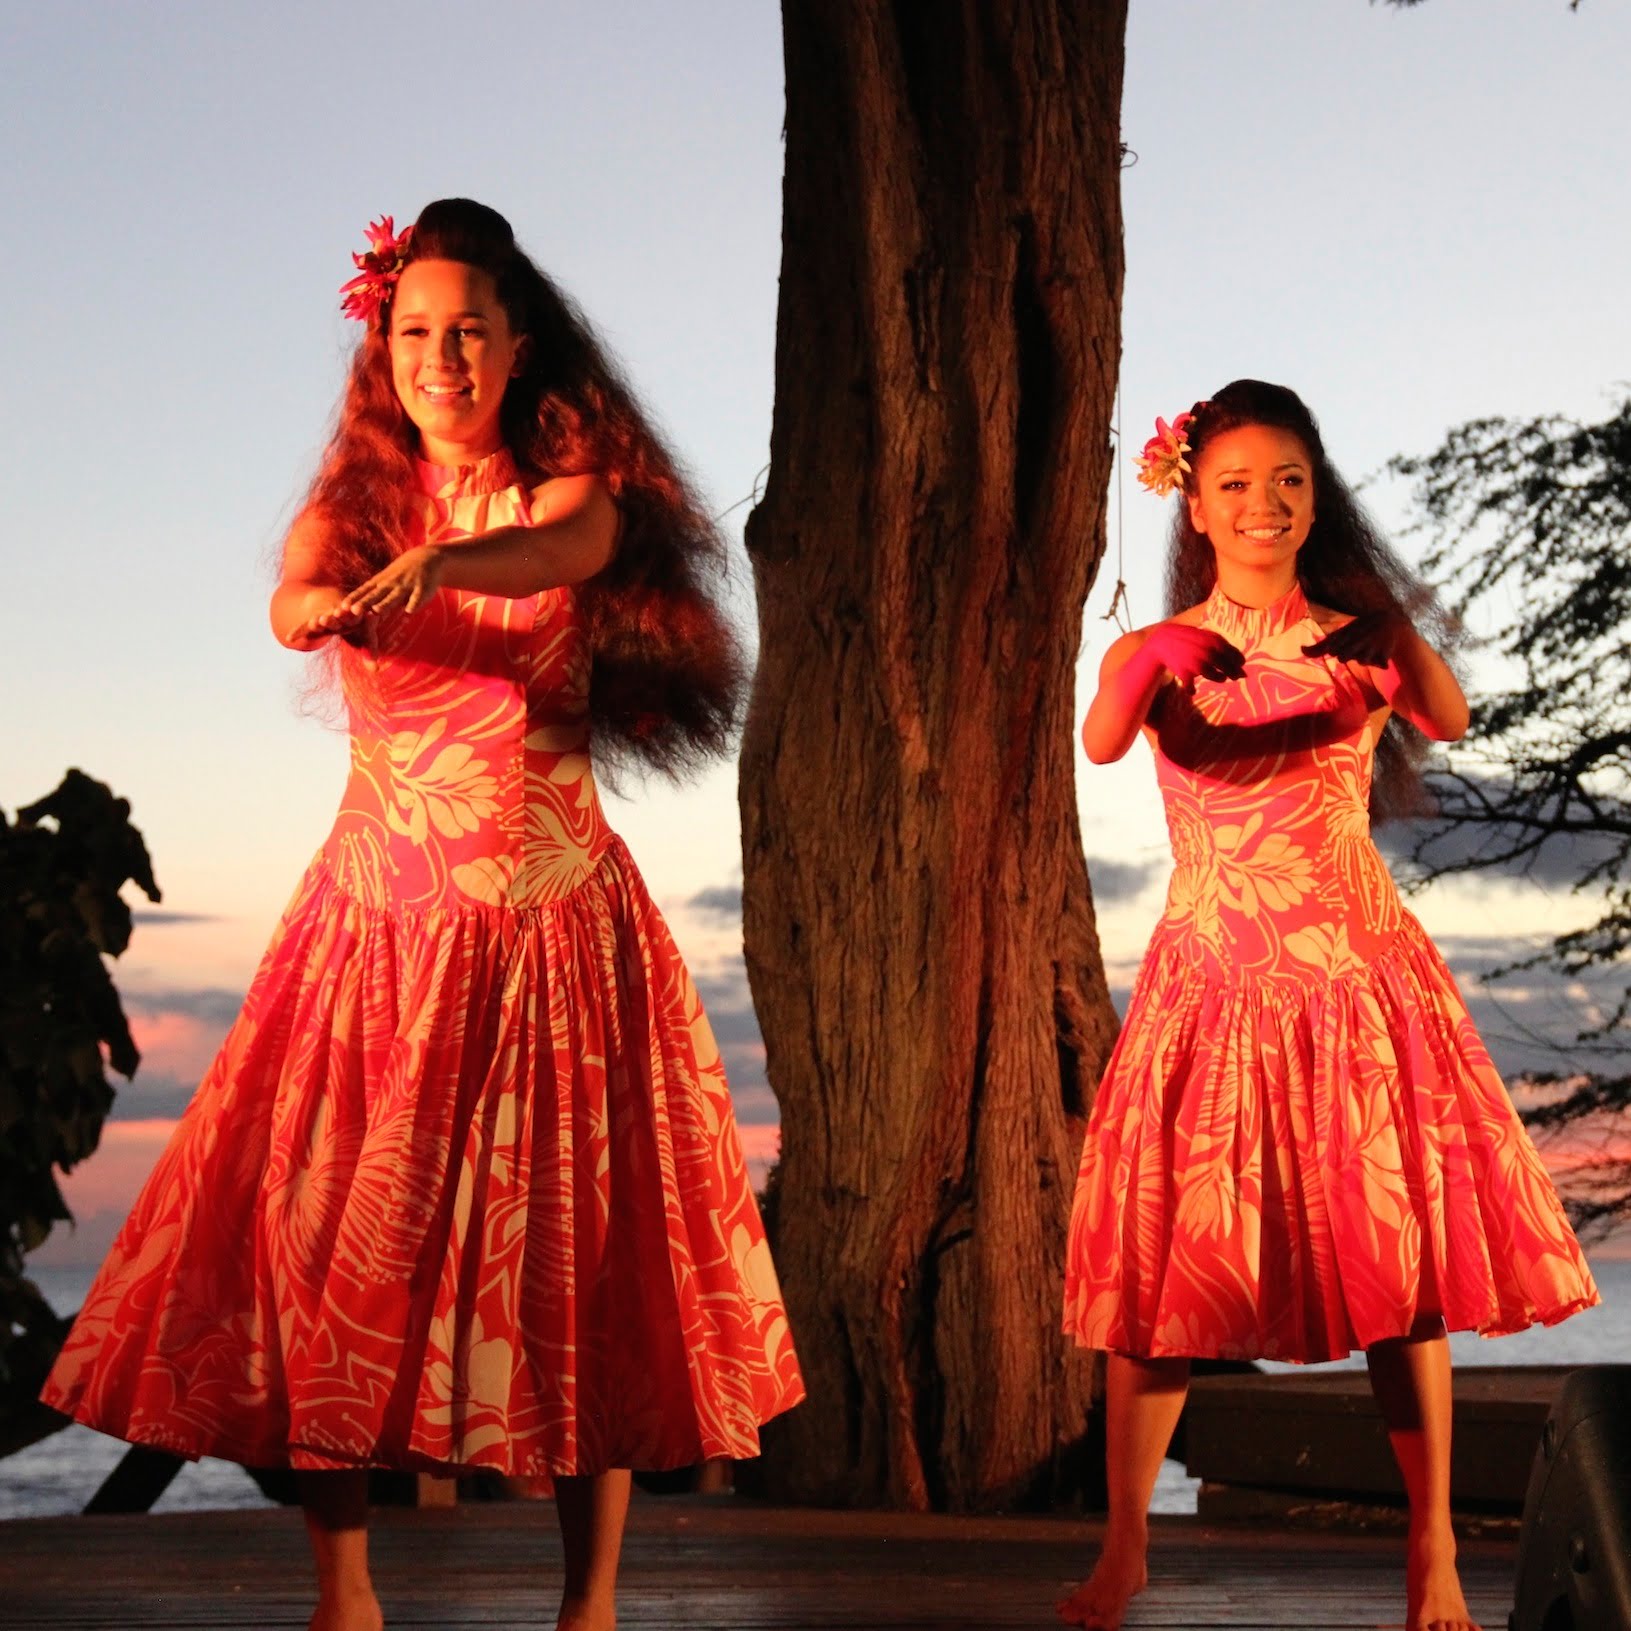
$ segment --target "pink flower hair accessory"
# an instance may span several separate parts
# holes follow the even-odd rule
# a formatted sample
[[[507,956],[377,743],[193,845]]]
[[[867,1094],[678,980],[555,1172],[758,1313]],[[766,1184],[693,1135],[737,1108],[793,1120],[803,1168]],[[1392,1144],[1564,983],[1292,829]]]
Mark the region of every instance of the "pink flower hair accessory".
[[[1193,411],[1179,414],[1170,425],[1163,418],[1156,419],[1156,434],[1147,441],[1141,453],[1135,457],[1140,483],[1157,496],[1164,496],[1180,486],[1191,468],[1184,456],[1192,450],[1186,434],[1194,418]]]
[[[392,216],[387,215],[369,224],[366,230],[369,248],[352,256],[359,273],[342,286],[342,310],[345,316],[367,323],[373,321],[391,295],[404,266],[413,228],[411,224],[396,235]]]

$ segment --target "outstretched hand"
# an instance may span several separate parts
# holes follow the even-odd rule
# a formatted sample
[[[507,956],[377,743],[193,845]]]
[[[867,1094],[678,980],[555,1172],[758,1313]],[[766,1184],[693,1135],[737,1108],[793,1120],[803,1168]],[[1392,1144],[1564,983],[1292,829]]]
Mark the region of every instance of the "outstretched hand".
[[[1240,680],[1245,674],[1245,658],[1241,651],[1223,636],[1212,630],[1174,622],[1166,622],[1155,626],[1148,634],[1143,649],[1147,658],[1157,663],[1182,685],[1188,686],[1198,678],[1221,682]]]
[[[406,551],[370,579],[347,594],[340,603],[339,612],[359,618],[373,616],[395,609],[411,614],[425,604],[436,592],[442,577],[442,559],[440,551],[430,546],[422,545]]]
[[[1303,647],[1304,654],[1313,657],[1329,656],[1338,660],[1377,669],[1385,669],[1393,659],[1410,627],[1408,619],[1396,610],[1385,608],[1359,614],[1319,640]]]
[[[363,621],[363,614],[347,611],[342,602],[336,602],[307,618],[288,632],[287,641],[292,646],[309,649],[333,635],[353,641]]]

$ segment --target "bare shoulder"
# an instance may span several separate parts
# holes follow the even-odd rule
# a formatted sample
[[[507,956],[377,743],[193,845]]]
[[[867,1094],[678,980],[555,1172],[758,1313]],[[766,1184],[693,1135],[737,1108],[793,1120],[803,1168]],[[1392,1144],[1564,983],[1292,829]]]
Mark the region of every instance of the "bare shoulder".
[[[1310,602],[1309,607],[1310,614],[1321,630],[1322,634],[1329,634],[1355,620],[1352,614]]]
[[[618,483],[595,471],[552,477],[532,487],[529,492],[527,531],[550,536],[556,584],[563,586],[582,584],[604,570],[617,554],[622,537],[624,513],[613,494]]]
[[[599,506],[611,507],[614,502],[613,486],[604,475],[591,472],[550,477],[530,488],[531,510],[535,524],[559,520]]]
[[[1159,630],[1173,625],[1194,626],[1200,622],[1203,608],[1195,607],[1160,621],[1124,632],[1109,647],[1101,663],[1100,672],[1101,681],[1111,677],[1129,662]]]
[[[1144,644],[1150,632],[1150,628],[1138,628],[1122,632],[1112,643],[1101,660],[1099,674],[1101,682],[1115,675],[1134,657]]]

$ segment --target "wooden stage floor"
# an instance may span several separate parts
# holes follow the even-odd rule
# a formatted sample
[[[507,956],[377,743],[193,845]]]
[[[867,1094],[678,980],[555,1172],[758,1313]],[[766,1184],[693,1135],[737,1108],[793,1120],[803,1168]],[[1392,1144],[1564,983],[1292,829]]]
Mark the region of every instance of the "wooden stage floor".
[[[976,1519],[765,1509],[731,1498],[636,1498],[625,1552],[619,1631],[819,1631],[938,1631],[1057,1626],[1052,1604],[1082,1573],[1092,1554],[1097,1528],[1059,1519]],[[312,1603],[304,1533],[296,1511],[257,1510],[150,1516],[34,1519],[0,1523],[0,1626],[7,1631],[137,1631],[145,1627],[301,1631]],[[1135,1605],[1127,1626],[1242,1631],[1369,1631],[1403,1624],[1402,1541],[1395,1537],[1324,1534],[1157,1518],[1151,1588]],[[549,1505],[523,1503],[380,1512],[373,1547],[376,1578],[391,1631],[461,1631],[465,1628],[552,1628],[560,1547]],[[1473,1540],[1462,1543],[1463,1573],[1473,1611],[1489,1631],[1505,1631],[1515,1548],[1509,1541]]]

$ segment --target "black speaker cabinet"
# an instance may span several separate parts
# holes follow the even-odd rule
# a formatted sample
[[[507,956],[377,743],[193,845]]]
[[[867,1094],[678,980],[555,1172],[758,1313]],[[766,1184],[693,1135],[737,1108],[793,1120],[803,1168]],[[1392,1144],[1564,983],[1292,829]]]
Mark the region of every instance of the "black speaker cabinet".
[[[1631,1365],[1603,1365],[1575,1371],[1566,1378],[1547,1422],[1528,1482],[1517,1562],[1515,1605],[1508,1621],[1509,1631],[1631,1631]]]

